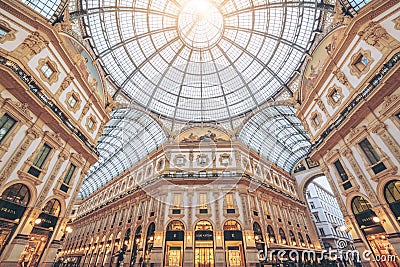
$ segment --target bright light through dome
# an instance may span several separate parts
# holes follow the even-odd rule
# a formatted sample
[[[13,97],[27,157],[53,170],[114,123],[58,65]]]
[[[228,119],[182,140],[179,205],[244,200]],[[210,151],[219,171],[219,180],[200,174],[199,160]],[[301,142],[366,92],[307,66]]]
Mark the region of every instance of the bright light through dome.
[[[318,29],[322,11],[319,6],[319,1],[294,0],[290,1],[228,0],[159,0],[155,1],[145,0],[82,0],[80,14],[84,14],[82,20],[86,36],[90,36],[89,41],[101,65],[119,90],[113,97],[124,97],[164,117],[182,121],[221,121],[237,118],[269,101],[283,90],[289,95],[293,93],[289,88],[288,84],[294,73],[300,66],[315,37],[314,30]]]
[[[206,0],[193,0],[188,2],[186,6],[191,6],[196,9],[198,13],[203,15],[207,14],[207,13],[212,6],[210,2]]]
[[[182,9],[178,18],[178,32],[184,43],[189,47],[193,49],[208,49],[217,43],[222,36],[223,26],[223,17],[217,8],[208,1],[204,0],[194,0],[187,3]]]

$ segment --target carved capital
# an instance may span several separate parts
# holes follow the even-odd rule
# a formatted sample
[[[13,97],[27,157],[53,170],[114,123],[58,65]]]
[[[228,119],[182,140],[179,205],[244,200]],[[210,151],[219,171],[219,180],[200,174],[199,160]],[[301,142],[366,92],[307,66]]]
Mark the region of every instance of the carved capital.
[[[15,51],[18,55],[18,56],[26,58],[29,60],[35,55],[40,53],[48,44],[49,42],[38,32],[33,32],[17,47]]]
[[[389,38],[388,34],[384,28],[380,26],[377,22],[371,21],[365,28],[365,29],[359,32],[358,35],[362,37],[362,39],[366,41],[369,45],[376,46],[379,40],[382,39],[387,39]]]
[[[27,137],[34,139],[33,140],[41,137],[43,132],[42,132],[39,130],[34,128],[30,128],[26,130]]]
[[[329,114],[322,100],[318,97],[314,99],[314,100],[320,109],[325,113],[328,118],[329,116]]]
[[[385,52],[390,50],[399,42],[389,34],[379,23],[372,21],[361,31],[358,33],[364,41],[370,45],[375,47],[381,51]]]
[[[59,97],[70,85],[74,79],[74,77],[72,73],[69,73],[64,79],[60,86],[55,94],[56,97]]]
[[[384,123],[379,123],[375,125],[371,128],[371,132],[377,134],[381,135],[387,128],[387,125]]]
[[[339,82],[349,88],[351,88],[350,84],[346,76],[340,69],[337,69],[333,71],[333,73]]]

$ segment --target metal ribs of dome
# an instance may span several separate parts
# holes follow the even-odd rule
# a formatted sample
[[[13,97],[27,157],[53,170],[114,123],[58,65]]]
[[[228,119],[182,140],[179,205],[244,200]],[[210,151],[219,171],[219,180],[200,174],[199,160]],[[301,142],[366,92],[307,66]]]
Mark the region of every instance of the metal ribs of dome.
[[[295,108],[286,106],[278,106],[274,107],[268,107],[252,117],[244,126],[239,134],[239,138],[243,143],[285,170],[290,172],[298,161],[307,155],[311,145],[308,134],[304,129],[300,121],[295,115]]]
[[[81,13],[83,25],[94,51],[97,55],[100,63],[119,88],[118,94],[122,93],[145,108],[169,118],[185,121],[217,121],[236,117],[260,106],[283,89],[288,90],[286,84],[304,59],[314,37],[313,31],[317,29],[322,14],[317,1],[296,0],[291,2],[251,0],[246,1],[232,0],[153,1],[145,0],[128,1],[94,0],[82,0]],[[187,5],[197,5],[201,8],[201,3],[207,3],[205,14],[198,14]],[[209,25],[213,29],[209,34],[204,31],[204,25]],[[219,16],[223,18],[222,23]]]
[[[163,130],[158,123],[146,114],[140,111],[131,109],[125,109],[123,110],[117,110],[112,113],[112,118],[107,124],[103,132],[98,141],[97,149],[100,153],[99,161],[91,167],[88,174],[85,178],[80,191],[79,196],[83,198],[95,191],[142,159],[151,152],[163,144],[166,140],[166,136]]]

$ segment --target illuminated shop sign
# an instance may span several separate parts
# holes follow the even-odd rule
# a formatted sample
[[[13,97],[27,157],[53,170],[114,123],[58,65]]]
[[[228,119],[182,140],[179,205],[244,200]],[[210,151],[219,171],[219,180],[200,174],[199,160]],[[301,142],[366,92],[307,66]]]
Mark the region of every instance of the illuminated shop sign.
[[[20,205],[4,200],[0,200],[0,217],[5,219],[12,220],[20,219],[24,213],[26,209],[26,207]]]

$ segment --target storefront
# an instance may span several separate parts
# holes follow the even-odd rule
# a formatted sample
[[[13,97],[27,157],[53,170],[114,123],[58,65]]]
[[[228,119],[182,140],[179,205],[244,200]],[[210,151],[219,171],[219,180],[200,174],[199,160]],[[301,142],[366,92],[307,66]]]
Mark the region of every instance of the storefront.
[[[389,205],[390,208],[397,220],[398,221],[400,221],[400,181],[398,180],[394,180],[386,184],[384,191],[384,195],[386,200]]]
[[[130,263],[130,266],[135,266],[138,253],[139,249],[140,251],[140,246],[142,235],[142,226],[138,226],[135,232],[134,239],[132,243],[132,247],[131,251],[132,251]]]
[[[167,227],[166,236],[165,251],[165,255],[164,266],[182,266],[183,261],[184,249],[184,231],[185,231],[183,223],[179,221],[172,221]]]
[[[362,197],[357,196],[352,201],[352,210],[355,216],[356,220],[368,243],[368,244],[376,258],[389,259],[392,257],[397,255],[393,247],[387,238],[387,234],[382,225],[380,221],[379,217],[377,217],[370,204],[367,200]],[[397,263],[393,261],[385,261],[385,263],[381,262],[381,266],[388,267],[397,267]]]
[[[6,189],[2,194],[0,200],[0,256],[4,249],[4,247],[8,244],[18,225],[21,219],[24,214],[30,199],[30,194],[29,189],[24,185],[19,183],[11,186]]]
[[[150,262],[152,254],[152,250],[154,245],[155,225],[155,224],[153,221],[149,226],[147,231],[145,248],[144,253],[144,257],[143,266],[150,266]]]
[[[227,266],[233,266],[237,267],[241,266],[245,266],[245,257],[243,240],[243,236],[240,224],[233,220],[228,220],[224,225],[224,236],[225,254]]]
[[[253,224],[253,229],[255,242],[257,250],[260,253],[258,254],[259,260],[263,260],[265,257],[265,243],[264,241],[262,229],[259,223],[255,222]]]
[[[28,242],[20,256],[19,262],[23,262],[27,265],[24,266],[37,266],[47,245],[53,234],[54,229],[58,221],[58,218],[60,214],[61,208],[60,202],[56,199],[52,199],[47,202],[42,211],[42,212],[35,221],[35,225],[30,234],[28,238]]]
[[[213,231],[212,224],[208,221],[199,221],[195,227],[195,267],[214,267],[214,250]]]

